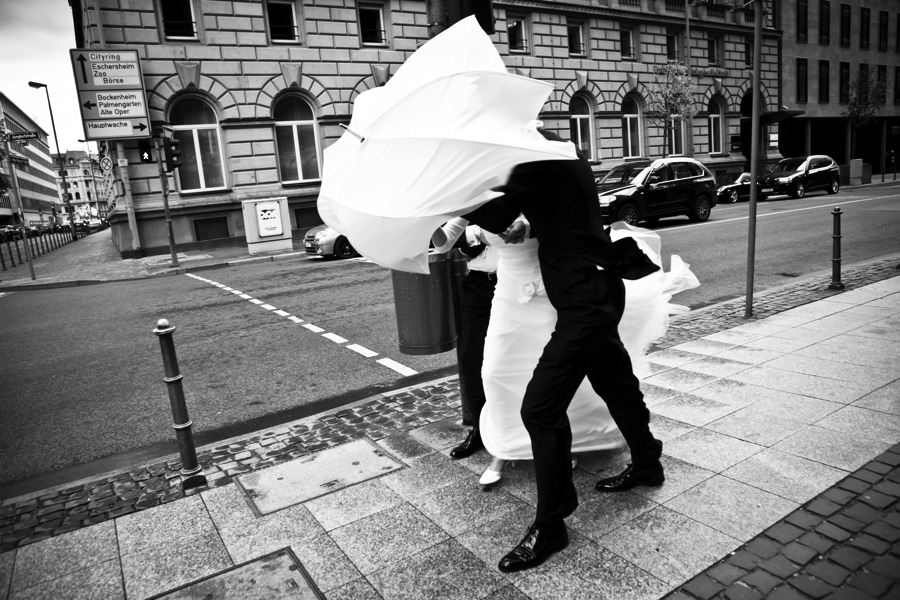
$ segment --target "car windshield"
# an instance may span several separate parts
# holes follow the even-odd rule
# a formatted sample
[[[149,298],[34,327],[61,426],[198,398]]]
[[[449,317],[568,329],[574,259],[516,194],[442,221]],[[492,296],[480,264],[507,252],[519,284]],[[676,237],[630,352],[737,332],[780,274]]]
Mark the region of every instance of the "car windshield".
[[[748,173],[732,173],[723,178],[720,185],[727,185],[737,183],[749,182],[750,176]]]
[[[596,183],[600,185],[620,184],[624,185],[638,183],[642,182],[646,177],[647,172],[650,170],[650,166],[642,165],[630,165],[626,164],[615,167],[600,180]]]
[[[784,159],[772,167],[769,172],[772,173],[780,173],[793,172],[801,170],[806,160],[805,158],[792,158],[788,159]]]

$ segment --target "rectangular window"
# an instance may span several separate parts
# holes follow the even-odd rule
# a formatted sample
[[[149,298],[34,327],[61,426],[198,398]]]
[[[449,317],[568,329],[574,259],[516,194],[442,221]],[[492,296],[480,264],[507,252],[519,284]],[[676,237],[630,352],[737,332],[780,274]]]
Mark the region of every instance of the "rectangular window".
[[[707,44],[708,66],[719,66],[721,59],[721,38],[711,35],[707,39]]]
[[[841,4],[840,39],[840,45],[843,47],[849,47],[851,42],[851,7],[847,4]]]
[[[622,59],[627,60],[633,60],[636,58],[634,44],[633,31],[630,29],[624,29],[620,29],[620,50]]]
[[[673,60],[671,61],[679,60],[681,47],[680,36],[679,32],[669,31],[666,35],[666,42],[667,60]]]
[[[797,103],[804,103],[808,102],[808,72],[807,59],[798,58],[796,61],[796,73],[797,79],[796,84],[797,88]]]
[[[577,22],[569,22],[567,26],[568,45],[569,55],[582,56],[586,55],[586,50],[584,40],[584,28],[583,23]]]
[[[722,118],[721,114],[710,113],[709,118],[709,138],[710,154],[719,154],[723,152],[722,147],[722,140],[723,136],[722,127]]]
[[[295,43],[299,41],[299,36],[298,21],[295,10],[294,0],[267,0],[266,5],[266,12],[271,41],[274,43]]]
[[[860,8],[860,49],[869,49],[870,43],[870,17],[871,13],[869,8]]]
[[[193,2],[188,0],[160,0],[160,6],[162,17],[164,33],[166,39],[198,39],[195,21],[193,7]]]
[[[830,45],[830,0],[820,0],[819,13],[819,43],[822,45]]]
[[[879,97],[878,99],[880,104],[884,104],[886,101],[887,73],[887,67],[884,65],[878,65],[877,70],[877,80],[879,84]]]
[[[880,11],[879,18],[879,29],[878,50],[885,53],[888,49],[888,32],[889,14],[885,11]]]
[[[895,66],[894,91],[894,104],[900,104],[900,66]]]
[[[507,34],[510,53],[524,53],[528,52],[528,45],[526,25],[525,19],[521,17],[509,16],[507,22]]]
[[[684,137],[683,126],[683,120],[673,116],[669,121],[669,132],[668,149],[670,155],[684,155],[684,145],[683,141]]]
[[[383,5],[379,4],[358,4],[358,11],[360,38],[363,46],[386,46],[386,30],[384,20]]]
[[[819,60],[819,69],[818,86],[819,90],[818,95],[818,99],[820,103],[827,103],[830,101],[829,96],[829,87],[830,83],[829,78],[829,74],[830,68],[829,61],[825,60]]]
[[[839,99],[840,103],[845,104],[849,103],[850,68],[850,62],[841,62],[839,69]]]
[[[807,0],[797,0],[796,14],[797,28],[796,40],[799,42],[804,43],[808,41],[808,4]]]
[[[752,68],[753,64],[754,42],[752,37],[749,36],[745,38],[744,47],[744,54],[745,66]]]

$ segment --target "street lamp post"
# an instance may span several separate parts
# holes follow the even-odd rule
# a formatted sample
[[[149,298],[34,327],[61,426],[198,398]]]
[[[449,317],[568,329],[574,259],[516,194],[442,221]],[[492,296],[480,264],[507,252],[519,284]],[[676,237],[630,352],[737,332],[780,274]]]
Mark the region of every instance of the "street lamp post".
[[[59,166],[59,173],[62,181],[64,204],[68,215],[72,238],[73,241],[77,241],[77,234],[75,229],[73,213],[71,211],[71,206],[67,188],[64,160],[60,152],[53,114],[49,94],[49,89],[47,84],[31,81],[27,84],[34,89],[44,88],[45,89],[51,121]]]

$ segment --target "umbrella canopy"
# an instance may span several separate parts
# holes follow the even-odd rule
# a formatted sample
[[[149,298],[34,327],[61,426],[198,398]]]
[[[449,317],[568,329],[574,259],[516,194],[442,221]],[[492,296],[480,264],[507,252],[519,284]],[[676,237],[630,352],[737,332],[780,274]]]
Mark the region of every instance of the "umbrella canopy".
[[[550,84],[508,73],[496,49],[473,17],[466,18],[428,42],[411,56],[385,86],[366,91],[357,98],[348,131],[325,151],[323,177],[318,206],[323,220],[347,237],[359,253],[391,269],[428,274],[427,251],[431,235],[442,223],[482,205],[493,195],[489,190],[505,183],[516,164],[541,160],[576,158],[572,143],[548,141],[532,125],[553,88]]]

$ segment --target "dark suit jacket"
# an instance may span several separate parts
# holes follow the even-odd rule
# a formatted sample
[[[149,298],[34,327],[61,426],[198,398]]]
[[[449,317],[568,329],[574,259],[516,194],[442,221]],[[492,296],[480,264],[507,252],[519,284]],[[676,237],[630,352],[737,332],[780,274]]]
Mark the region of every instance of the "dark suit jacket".
[[[499,190],[504,194],[468,214],[464,217],[493,233],[503,232],[521,213],[528,219],[533,234],[539,241],[539,262],[548,298],[557,310],[560,319],[569,318],[609,319],[609,307],[601,306],[606,290],[597,266],[622,278],[636,279],[659,270],[629,237],[613,244],[604,228],[593,172],[585,158],[574,160],[555,160],[524,163],[514,169],[506,185]],[[551,134],[545,134],[548,139],[561,139]]]

